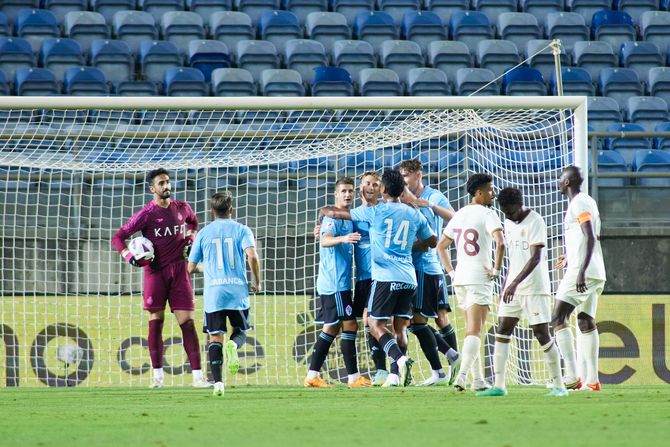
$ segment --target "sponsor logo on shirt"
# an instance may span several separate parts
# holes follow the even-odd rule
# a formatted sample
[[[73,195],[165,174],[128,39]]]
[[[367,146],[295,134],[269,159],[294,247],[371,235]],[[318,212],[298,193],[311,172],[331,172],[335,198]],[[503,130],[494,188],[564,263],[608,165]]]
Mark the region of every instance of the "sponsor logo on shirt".
[[[154,228],[154,237],[158,238],[177,235],[178,234],[182,234],[186,232],[186,223],[179,225],[175,225],[171,227]]]

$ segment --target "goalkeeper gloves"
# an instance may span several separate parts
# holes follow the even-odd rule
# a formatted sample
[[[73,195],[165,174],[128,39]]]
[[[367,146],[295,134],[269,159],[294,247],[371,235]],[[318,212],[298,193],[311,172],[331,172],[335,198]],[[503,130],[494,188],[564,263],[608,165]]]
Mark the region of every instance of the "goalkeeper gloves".
[[[153,260],[153,258],[147,258],[135,259],[135,257],[129,251],[124,255],[124,259],[132,265],[132,266],[137,267],[144,267],[150,264]]]
[[[192,237],[188,237],[184,240],[186,240],[186,244],[183,249],[182,253],[184,260],[188,260],[191,250],[194,240]]]

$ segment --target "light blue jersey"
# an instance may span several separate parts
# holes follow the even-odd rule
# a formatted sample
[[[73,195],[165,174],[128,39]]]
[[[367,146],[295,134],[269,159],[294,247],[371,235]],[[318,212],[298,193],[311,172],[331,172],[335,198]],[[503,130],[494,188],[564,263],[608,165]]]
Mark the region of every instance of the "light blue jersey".
[[[250,307],[247,279],[245,249],[256,246],[254,236],[250,228],[231,219],[216,219],[197,233],[188,261],[196,264],[202,261],[204,273],[204,312],[211,313],[221,310],[242,310]]]
[[[370,225],[366,222],[354,222],[353,224],[354,232],[358,232],[362,238],[354,246],[354,256],[355,262],[356,282],[371,279],[371,245],[369,231]]]
[[[319,253],[320,257],[317,281],[317,293],[320,295],[331,295],[339,292],[352,290],[352,275],[353,251],[352,244],[348,243],[344,243],[331,247],[326,247],[320,246]],[[329,234],[336,237],[345,235],[353,232],[353,223],[347,220],[335,219],[325,217],[322,222],[320,233],[320,240],[323,241],[324,234]]]
[[[431,248],[426,252],[414,251],[412,254],[413,258],[413,262],[415,270],[430,275],[442,275],[443,271],[441,263],[438,257],[436,249]],[[417,209],[427,220],[430,227],[436,235],[441,234],[444,223],[444,219],[433,211],[430,207],[421,207]],[[452,208],[447,198],[439,191],[429,187],[425,186],[420,198],[428,201],[443,208]]]
[[[373,207],[360,207],[351,211],[352,220],[356,222],[362,221],[370,223],[370,237],[372,244],[372,279],[381,282],[402,282],[417,285],[416,277],[411,255],[413,242],[418,235],[422,240],[436,235],[430,228],[425,217],[415,209],[400,203],[392,202],[390,203],[381,203]]]

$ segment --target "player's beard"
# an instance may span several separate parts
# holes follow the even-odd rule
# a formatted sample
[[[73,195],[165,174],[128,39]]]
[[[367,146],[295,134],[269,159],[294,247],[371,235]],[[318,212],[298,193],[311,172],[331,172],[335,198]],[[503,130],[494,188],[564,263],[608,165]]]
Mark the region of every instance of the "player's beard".
[[[170,190],[164,190],[163,192],[158,194],[158,196],[161,200],[165,200],[170,198],[171,192]]]

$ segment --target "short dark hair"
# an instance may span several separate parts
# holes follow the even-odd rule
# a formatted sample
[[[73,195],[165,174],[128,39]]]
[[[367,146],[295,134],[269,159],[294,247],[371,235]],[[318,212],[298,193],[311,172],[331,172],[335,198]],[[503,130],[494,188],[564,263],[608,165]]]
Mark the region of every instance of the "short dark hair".
[[[490,174],[481,173],[477,173],[469,177],[466,186],[466,190],[471,196],[475,196],[476,192],[487,184],[492,182],[494,180]]]
[[[226,217],[232,209],[233,195],[228,191],[224,191],[222,192],[218,192],[213,195],[210,200],[210,204],[211,208],[214,212],[217,217]]]
[[[166,169],[162,168],[157,168],[159,169],[152,170],[147,173],[146,177],[146,181],[149,186],[151,186],[155,178],[160,175],[168,175],[169,177],[169,173]]]
[[[399,170],[393,169],[388,169],[384,171],[381,180],[381,182],[384,186],[386,194],[394,198],[398,197],[403,193],[405,186],[404,179]]]
[[[404,170],[409,173],[413,173],[423,171],[423,165],[421,161],[417,158],[413,159],[403,160],[399,165],[398,170]]]
[[[580,168],[573,165],[569,165],[562,171],[568,173],[568,177],[572,185],[579,187],[583,183],[583,179]]]
[[[353,178],[346,176],[338,179],[335,184],[335,190],[337,190],[338,186],[341,185],[350,185],[354,186],[355,182]]]
[[[508,187],[501,190],[498,194],[498,202],[500,207],[506,207],[510,205],[523,205],[523,196],[521,191],[516,188]]]

